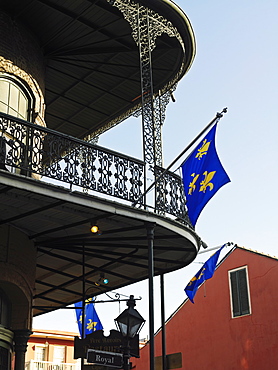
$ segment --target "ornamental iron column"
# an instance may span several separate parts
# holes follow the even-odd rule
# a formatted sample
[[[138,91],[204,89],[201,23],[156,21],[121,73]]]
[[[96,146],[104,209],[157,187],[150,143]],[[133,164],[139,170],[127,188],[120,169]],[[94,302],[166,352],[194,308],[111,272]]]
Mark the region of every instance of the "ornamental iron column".
[[[21,329],[17,330],[14,330],[14,339],[15,347],[14,345],[15,353],[15,363],[14,370],[24,370],[25,368],[25,355],[27,348],[27,343],[32,332],[30,330],[26,329]]]
[[[156,178],[155,171],[156,166],[162,167],[163,163],[162,156],[162,140],[161,130],[165,117],[165,111],[171,95],[182,72],[183,68],[183,64],[174,78],[155,96],[153,88],[152,67],[152,52],[156,46],[156,39],[164,33],[171,37],[177,38],[184,50],[184,43],[179,33],[169,20],[150,9],[132,0],[107,0],[107,2],[119,9],[132,28],[132,36],[136,43],[139,49],[141,80],[141,89],[142,109],[136,112],[135,115],[142,114],[143,142],[144,159],[145,163],[149,165],[146,175],[152,182]]]

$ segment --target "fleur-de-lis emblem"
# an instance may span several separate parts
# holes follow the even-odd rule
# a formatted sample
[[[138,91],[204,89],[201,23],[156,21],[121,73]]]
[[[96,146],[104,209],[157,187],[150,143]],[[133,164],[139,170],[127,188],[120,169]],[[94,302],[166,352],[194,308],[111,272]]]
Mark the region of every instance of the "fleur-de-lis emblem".
[[[191,279],[188,285],[189,286],[191,286],[192,285],[194,281],[198,280],[202,279],[201,278],[204,274],[206,268],[204,267],[201,272],[198,278],[195,276]]]
[[[206,138],[203,142],[202,146],[198,149],[198,153],[197,153],[195,158],[198,158],[198,160],[201,160],[202,157],[207,154],[210,144],[211,143],[206,141],[208,140]]]
[[[190,175],[192,176],[190,177],[194,177],[193,178],[192,182],[189,183],[189,189],[188,194],[191,195],[196,188],[196,185],[195,184],[199,176],[199,174],[195,175],[195,173],[194,173]]]
[[[216,172],[217,171],[214,171],[210,172],[206,171],[202,174],[205,176],[203,181],[200,182],[200,190],[198,191],[205,193],[207,188],[208,186],[211,192],[212,188],[213,190],[214,185],[211,181],[213,178]]]
[[[98,322],[93,322],[92,319],[89,319],[87,323],[87,327],[85,327],[89,330],[95,331],[96,329],[95,330],[97,323]]]

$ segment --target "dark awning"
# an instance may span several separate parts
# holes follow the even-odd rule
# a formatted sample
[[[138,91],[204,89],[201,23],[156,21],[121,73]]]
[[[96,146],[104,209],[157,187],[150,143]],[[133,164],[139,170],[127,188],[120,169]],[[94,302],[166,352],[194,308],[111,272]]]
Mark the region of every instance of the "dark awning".
[[[113,6],[106,0],[3,0],[0,7],[10,13],[14,19],[23,23],[33,34],[38,40],[45,59],[46,69],[45,89],[46,111],[46,124],[50,128],[79,138],[83,138],[92,133],[110,127],[109,123],[134,109],[140,102],[141,89],[140,82],[140,71],[138,47],[131,35],[131,27],[117,7]],[[184,14],[171,1],[151,0],[140,2],[170,21],[176,29],[179,36],[170,37],[165,33],[158,37],[152,57],[154,92],[171,85],[177,75],[181,78],[190,66],[194,57],[195,49],[194,39],[190,23]]]
[[[64,188],[0,170],[1,174],[0,193],[0,207],[2,216],[0,225],[11,224],[25,233],[34,243],[37,249],[37,260],[35,293],[34,297],[35,315],[54,310],[82,299],[83,273],[85,278],[86,289],[90,288],[88,294],[96,296],[106,291],[118,288],[148,278],[148,248],[146,224],[155,223],[154,254],[154,271],[156,275],[176,270],[189,264],[196,256],[199,246],[199,239],[193,230],[175,221],[142,209],[138,209],[111,201],[79,192],[72,192]],[[101,231],[101,235],[92,234],[89,230],[92,221],[97,222]],[[110,280],[108,285],[96,285],[101,273]],[[85,261],[83,272],[83,256]]]

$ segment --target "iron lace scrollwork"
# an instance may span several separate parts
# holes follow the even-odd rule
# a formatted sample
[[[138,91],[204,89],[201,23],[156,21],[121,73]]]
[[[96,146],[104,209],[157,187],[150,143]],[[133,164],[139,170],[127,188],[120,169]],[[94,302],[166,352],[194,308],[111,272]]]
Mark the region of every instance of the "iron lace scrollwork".
[[[192,227],[187,214],[186,201],[183,188],[182,180],[180,176],[172,172],[168,171],[163,174],[164,170],[162,167],[155,166],[155,176],[157,180],[155,191],[155,211],[159,214],[163,215],[166,213],[170,214],[176,217],[177,220],[187,225]]]
[[[11,172],[16,172],[28,176],[35,177],[34,175],[60,181],[64,184],[70,184],[71,189],[75,186],[100,193],[127,201],[133,202],[141,197],[144,184],[145,166],[143,161],[130,157],[54,131],[13,117],[0,112],[0,169],[5,169]]]

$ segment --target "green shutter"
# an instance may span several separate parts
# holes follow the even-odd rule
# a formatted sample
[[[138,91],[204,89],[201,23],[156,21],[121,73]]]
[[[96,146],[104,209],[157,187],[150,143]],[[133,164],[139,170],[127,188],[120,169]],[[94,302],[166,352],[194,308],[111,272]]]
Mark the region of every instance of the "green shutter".
[[[232,304],[233,317],[235,317],[248,314],[250,313],[250,309],[248,293],[247,280],[246,268],[245,268],[231,272],[230,273],[231,288]]]
[[[237,271],[238,273],[238,281],[240,300],[240,305],[241,310],[240,310],[242,315],[248,314],[250,313],[249,304],[248,291],[247,282],[246,269],[242,269]]]

